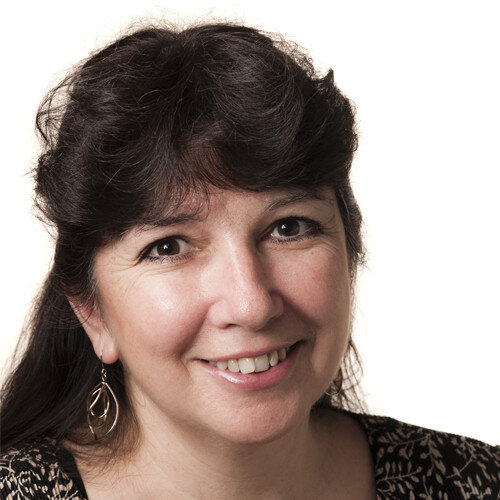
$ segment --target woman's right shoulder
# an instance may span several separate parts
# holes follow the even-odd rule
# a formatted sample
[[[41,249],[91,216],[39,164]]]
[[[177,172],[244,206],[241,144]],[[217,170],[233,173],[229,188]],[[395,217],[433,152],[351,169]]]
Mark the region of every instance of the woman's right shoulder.
[[[61,467],[58,452],[58,448],[52,439],[40,439],[21,446],[10,448],[0,453],[0,499],[18,500],[33,499],[84,499],[75,483],[65,472]]]

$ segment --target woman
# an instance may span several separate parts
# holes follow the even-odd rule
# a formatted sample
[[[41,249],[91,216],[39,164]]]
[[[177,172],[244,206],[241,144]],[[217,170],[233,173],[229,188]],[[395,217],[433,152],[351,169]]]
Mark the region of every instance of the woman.
[[[500,461],[499,450],[473,440],[417,428],[390,419],[364,415],[356,390],[356,352],[350,336],[351,298],[358,264],[362,263],[361,216],[350,187],[349,170],[357,142],[351,105],[334,84],[332,71],[321,79],[300,49],[243,26],[211,24],[179,31],[155,28],[141,30],[120,39],[89,58],[44,100],[36,123],[46,146],[35,173],[38,208],[57,233],[54,263],[33,313],[28,346],[2,393],[2,449],[0,490],[3,498],[358,498],[498,498]]]

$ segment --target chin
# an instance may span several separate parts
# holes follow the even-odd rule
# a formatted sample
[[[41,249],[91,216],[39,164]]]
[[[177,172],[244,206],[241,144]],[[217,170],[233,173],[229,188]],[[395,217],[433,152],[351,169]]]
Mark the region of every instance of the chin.
[[[308,419],[311,406],[292,402],[282,402],[272,405],[264,403],[257,405],[249,405],[227,411],[223,414],[219,413],[211,426],[213,431],[216,435],[233,443],[242,444],[265,444],[279,439],[305,423]]]

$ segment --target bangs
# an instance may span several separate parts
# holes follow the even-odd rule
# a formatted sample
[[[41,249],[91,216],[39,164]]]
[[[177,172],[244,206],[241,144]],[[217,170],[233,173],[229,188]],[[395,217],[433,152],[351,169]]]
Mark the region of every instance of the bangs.
[[[309,100],[308,109],[299,109],[297,103],[303,103],[303,95],[282,88],[283,95],[276,96],[268,102],[263,99],[247,103],[244,111],[231,115],[230,110],[235,108],[234,102],[221,110],[215,97],[194,103],[188,98],[182,101],[174,115],[157,103],[144,120],[135,120],[126,124],[128,139],[121,149],[115,150],[100,164],[106,177],[103,198],[110,221],[109,236],[113,237],[135,225],[153,223],[167,211],[175,210],[194,194],[205,204],[212,189],[260,191],[281,188],[297,188],[311,190],[326,186],[335,188],[341,186],[352,155],[352,145],[338,139],[338,124],[329,120],[325,113],[325,96],[317,93]],[[190,126],[180,123],[189,112]],[[276,108],[293,109],[291,113],[277,112]],[[262,116],[267,115],[271,118],[263,124]]]

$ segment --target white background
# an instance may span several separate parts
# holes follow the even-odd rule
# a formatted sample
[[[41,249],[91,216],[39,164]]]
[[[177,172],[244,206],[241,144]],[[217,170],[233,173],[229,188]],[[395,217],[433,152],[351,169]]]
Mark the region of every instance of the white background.
[[[1,54],[2,220],[2,327],[0,333],[0,367],[9,359],[30,301],[49,266],[51,251],[50,238],[31,214],[31,181],[23,174],[33,165],[38,151],[33,129],[35,111],[44,92],[89,51],[112,40],[115,34],[135,20],[152,16],[181,22],[216,16],[279,32],[307,48],[322,71],[333,66],[337,83],[357,105],[361,140],[353,171],[353,184],[365,219],[369,261],[359,280],[355,335],[364,361],[365,375],[363,385],[370,410],[428,427],[468,435],[496,444],[500,443],[499,363],[500,341],[499,311],[500,251],[499,57],[498,2],[494,1],[308,1],[296,6],[290,2],[169,1],[64,1],[19,2],[2,12]]]

